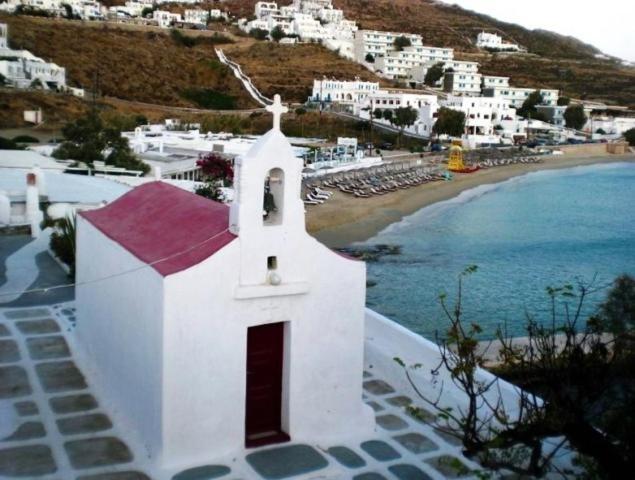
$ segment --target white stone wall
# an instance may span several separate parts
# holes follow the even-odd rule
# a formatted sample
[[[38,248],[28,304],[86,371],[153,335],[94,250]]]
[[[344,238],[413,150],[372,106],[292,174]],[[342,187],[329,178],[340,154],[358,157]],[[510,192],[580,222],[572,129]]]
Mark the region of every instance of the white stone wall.
[[[78,215],[77,220],[77,250],[76,295],[77,317],[77,333],[85,365],[89,365],[89,377],[95,379],[100,398],[110,406],[109,411],[115,412],[118,424],[129,426],[131,434],[136,434],[140,443],[146,446],[149,455],[155,459],[160,455],[163,406],[162,356],[163,348],[163,301],[162,277],[116,243],[105,236],[90,223]],[[137,269],[132,273],[94,282],[93,281]]]

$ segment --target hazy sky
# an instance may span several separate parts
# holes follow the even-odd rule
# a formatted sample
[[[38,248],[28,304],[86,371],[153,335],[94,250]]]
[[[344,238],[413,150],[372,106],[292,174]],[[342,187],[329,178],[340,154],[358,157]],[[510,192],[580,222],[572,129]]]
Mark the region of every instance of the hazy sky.
[[[519,24],[531,29],[540,28],[566,35],[572,35],[585,42],[595,46],[604,52],[631,61],[635,61],[635,0],[604,0],[600,1],[584,0],[443,0],[447,3],[457,4],[465,8],[490,15],[500,20]]]

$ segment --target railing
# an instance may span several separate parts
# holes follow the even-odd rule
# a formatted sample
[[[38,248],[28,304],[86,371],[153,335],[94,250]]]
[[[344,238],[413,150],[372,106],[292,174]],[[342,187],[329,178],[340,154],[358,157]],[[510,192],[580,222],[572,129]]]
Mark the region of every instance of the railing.
[[[256,102],[263,106],[272,105],[273,100],[263,95],[255,86],[249,76],[246,75],[242,70],[239,64],[228,59],[221,49],[216,49],[215,51],[220,62],[231,68],[234,73],[235,77],[241,81],[248,92]]]

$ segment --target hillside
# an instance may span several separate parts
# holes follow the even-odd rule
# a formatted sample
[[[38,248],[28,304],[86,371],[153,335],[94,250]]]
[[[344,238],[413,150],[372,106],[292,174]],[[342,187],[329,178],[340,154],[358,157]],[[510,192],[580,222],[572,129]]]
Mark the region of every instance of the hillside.
[[[10,41],[12,48],[24,48],[41,57],[52,61],[67,69],[67,84],[91,90],[98,74],[98,91],[104,95],[144,102],[190,107],[201,106],[196,94],[203,92],[223,105],[232,105],[237,108],[254,108],[254,103],[228,69],[218,62],[214,53],[215,41],[213,36],[202,37],[197,45],[188,47],[174,40],[168,31],[156,29],[133,29],[98,23],[89,23],[21,16],[0,15],[0,21],[8,23]]]
[[[374,74],[357,63],[346,60],[333,52],[317,44],[281,45],[268,42],[255,42],[246,48],[240,45],[230,45],[224,51],[230,59],[239,63],[244,71],[264,95],[271,97],[276,93],[280,93],[285,100],[296,102],[305,102],[312,91],[313,80],[322,78],[323,76],[341,79],[353,79],[357,77],[367,81],[376,81],[385,86],[392,86],[391,82],[379,78]]]
[[[559,88],[565,95],[580,98],[593,99],[635,107],[635,69],[624,67],[614,61],[597,59],[598,49],[573,38],[542,30],[529,30],[520,26],[499,21],[491,17],[466,10],[457,6],[428,0],[334,0],[334,5],[344,10],[346,17],[357,21],[361,28],[411,32],[422,35],[424,42],[431,45],[452,47],[456,49],[458,58],[474,60],[481,63],[481,71],[486,74],[511,76],[513,85],[527,87]],[[507,40],[516,42],[530,50],[528,55],[493,55],[480,52],[474,45],[476,35],[482,30],[499,33]],[[228,0],[223,4],[235,15],[245,17],[252,15],[256,0]],[[251,59],[246,58],[245,70],[252,71]]]

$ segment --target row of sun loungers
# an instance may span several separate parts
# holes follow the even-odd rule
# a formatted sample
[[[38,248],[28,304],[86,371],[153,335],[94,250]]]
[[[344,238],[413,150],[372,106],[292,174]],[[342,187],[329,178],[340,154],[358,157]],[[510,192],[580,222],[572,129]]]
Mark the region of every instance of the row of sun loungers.
[[[482,169],[485,169],[494,167],[511,165],[518,164],[530,164],[543,163],[543,159],[534,156],[534,157],[515,156],[510,158],[494,159],[486,159],[475,163]]]
[[[332,190],[338,190],[344,193],[360,198],[365,198],[382,195],[402,189],[406,189],[435,181],[448,180],[447,172],[442,170],[396,163],[338,173],[324,178],[321,182],[311,183],[305,185],[303,202],[307,205],[317,205],[325,203],[333,194]],[[524,164],[543,163],[542,159],[537,156],[528,156],[509,152],[504,157],[497,153],[489,157],[479,155],[467,164],[477,165],[482,169],[518,164]]]

